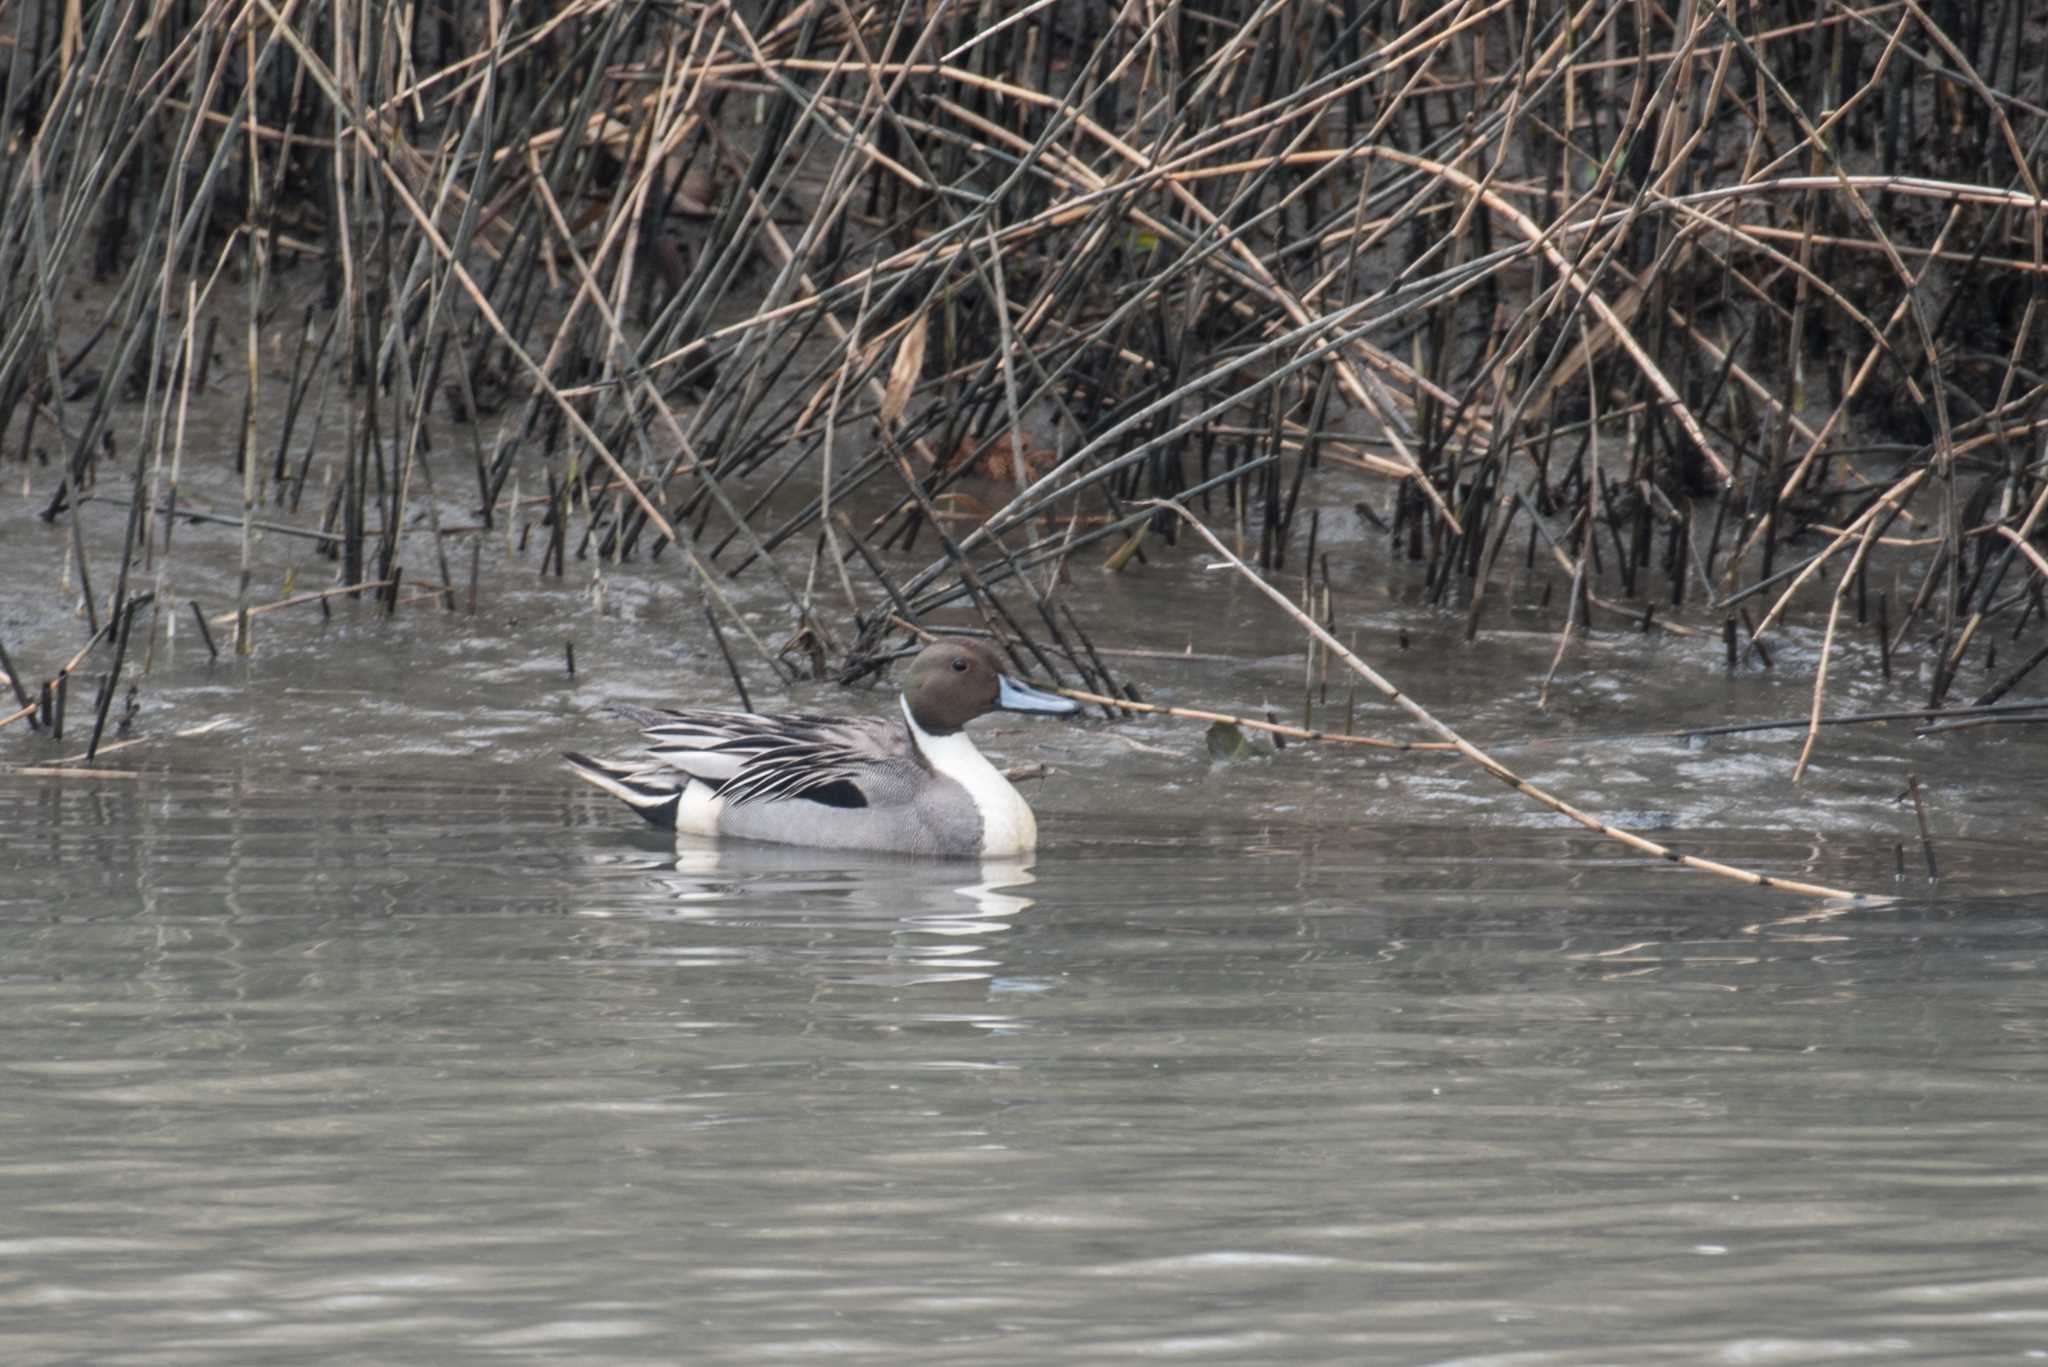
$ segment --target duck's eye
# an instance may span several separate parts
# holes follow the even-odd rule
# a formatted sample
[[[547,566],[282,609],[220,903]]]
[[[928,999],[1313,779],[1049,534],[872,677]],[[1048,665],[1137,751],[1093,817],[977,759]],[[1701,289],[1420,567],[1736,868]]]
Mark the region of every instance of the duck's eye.
[[[956,672],[967,672],[969,665],[968,661],[964,658],[956,658],[951,661],[952,669]]]

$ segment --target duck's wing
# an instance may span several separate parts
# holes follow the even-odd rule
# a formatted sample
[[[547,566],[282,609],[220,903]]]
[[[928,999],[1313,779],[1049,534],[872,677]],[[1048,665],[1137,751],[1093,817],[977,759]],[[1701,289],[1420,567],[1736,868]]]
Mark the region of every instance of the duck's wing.
[[[761,714],[713,711],[674,711],[621,706],[613,709],[640,724],[651,743],[645,753],[651,762],[705,782],[731,806],[760,801],[803,799],[841,808],[871,805],[867,783],[892,757],[893,726],[883,719],[850,719],[801,714]]]

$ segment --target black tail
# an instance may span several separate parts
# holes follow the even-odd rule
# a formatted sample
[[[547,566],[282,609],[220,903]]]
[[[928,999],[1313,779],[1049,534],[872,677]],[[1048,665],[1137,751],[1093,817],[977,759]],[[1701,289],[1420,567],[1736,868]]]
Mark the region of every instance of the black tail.
[[[659,782],[624,766],[602,762],[574,752],[564,752],[564,757],[580,777],[625,802],[653,827],[669,831],[674,831],[682,789],[673,782]]]

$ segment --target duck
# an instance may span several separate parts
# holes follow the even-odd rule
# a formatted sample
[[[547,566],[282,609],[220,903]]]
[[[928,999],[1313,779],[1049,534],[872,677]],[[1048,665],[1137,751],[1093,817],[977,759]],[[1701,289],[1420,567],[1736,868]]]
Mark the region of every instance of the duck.
[[[1036,850],[1037,820],[1025,800],[964,733],[967,723],[994,710],[1059,715],[1079,712],[1080,704],[1012,678],[992,646],[976,638],[940,637],[922,649],[909,667],[894,715],[855,717],[613,705],[611,711],[638,724],[649,743],[635,759],[612,762],[568,751],[564,757],[578,776],[624,802],[654,827],[686,835],[943,857],[1013,858]]]

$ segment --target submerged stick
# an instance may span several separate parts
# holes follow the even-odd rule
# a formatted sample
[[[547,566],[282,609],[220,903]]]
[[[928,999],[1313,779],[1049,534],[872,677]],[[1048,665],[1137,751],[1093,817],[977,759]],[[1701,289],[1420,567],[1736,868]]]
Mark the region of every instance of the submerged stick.
[[[1197,517],[1176,505],[1156,500],[1151,506],[1169,509],[1182,518],[1245,579],[1279,606],[1379,692],[1485,772],[1520,793],[1596,833],[1656,858],[1758,887],[1775,889],[1817,897],[1862,900],[1863,893],[1769,876],[1679,852],[1609,824],[1532,785],[1464,739],[1379,674],[1235,556]]]

